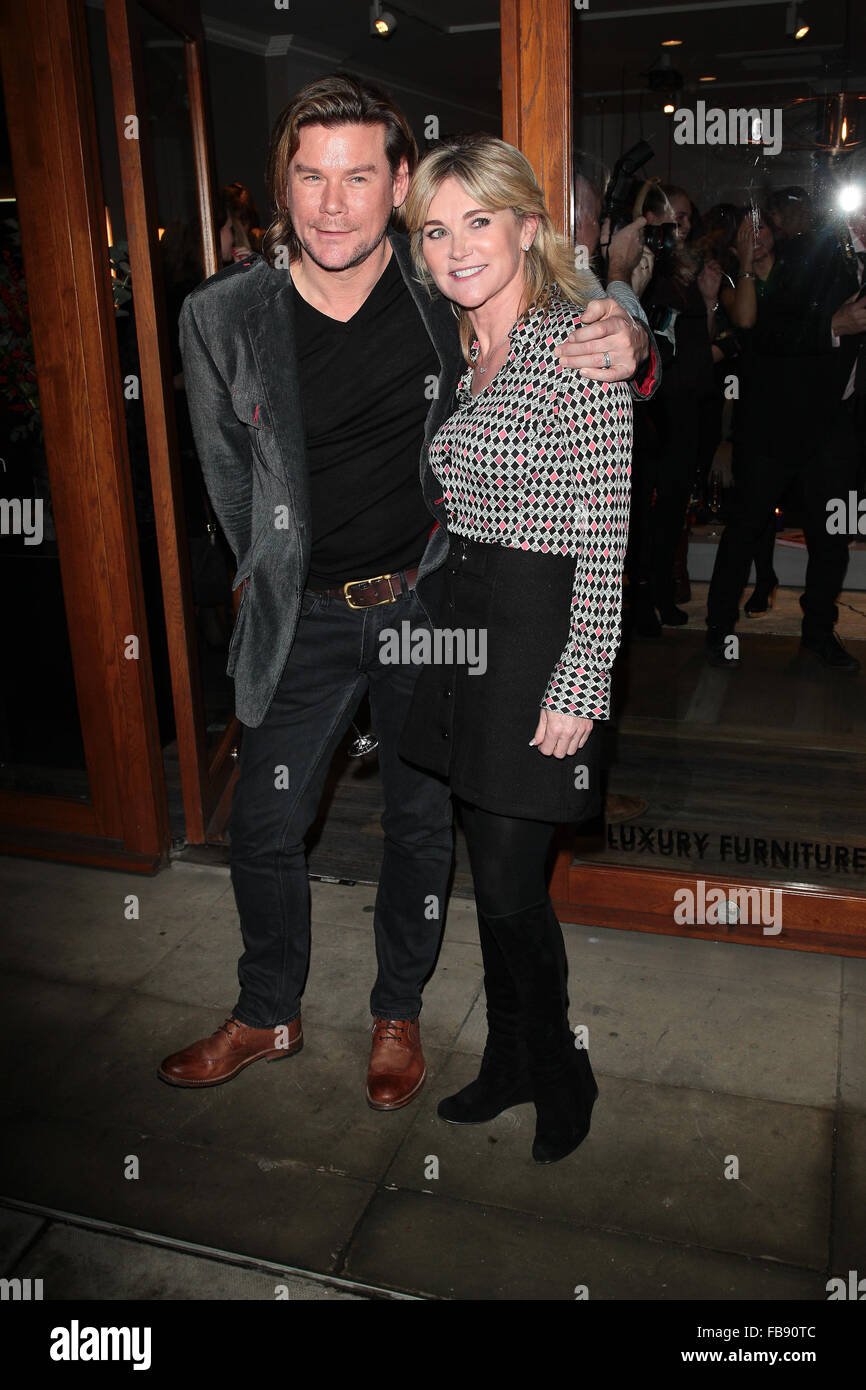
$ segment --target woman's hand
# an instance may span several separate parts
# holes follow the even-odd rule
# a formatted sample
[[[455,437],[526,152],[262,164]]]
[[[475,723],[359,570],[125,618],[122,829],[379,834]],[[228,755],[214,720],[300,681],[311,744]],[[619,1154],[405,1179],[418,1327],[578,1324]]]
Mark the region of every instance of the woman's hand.
[[[638,298],[641,298],[653,275],[655,257],[653,251],[648,247],[644,247],[640,260],[631,275],[631,286]]]
[[[737,231],[735,249],[741,271],[746,272],[751,272],[753,268],[755,249],[755,232],[753,218],[748,213],[741,221]]]
[[[561,758],[572,755],[585,744],[593,728],[593,720],[555,712],[542,708],[538,724],[531,745],[536,747],[538,751],[547,756],[552,755]]]
[[[706,304],[717,303],[722,274],[721,264],[714,260],[708,260],[697,278],[697,284]]]

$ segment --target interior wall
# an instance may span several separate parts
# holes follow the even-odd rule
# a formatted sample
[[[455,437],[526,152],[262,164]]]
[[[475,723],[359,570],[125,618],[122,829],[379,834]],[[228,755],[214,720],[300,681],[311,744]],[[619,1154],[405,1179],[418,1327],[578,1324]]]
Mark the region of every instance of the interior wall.
[[[485,130],[498,135],[501,131],[501,112],[492,113],[456,102],[447,96],[447,90],[436,93],[418,88],[410,82],[398,83],[354,65],[351,70],[357,75],[383,87],[399,105],[409,121],[422,153],[427,143],[425,132],[429,116],[436,116],[441,137],[459,131]],[[298,53],[289,53],[267,60],[268,109],[270,123],[274,122],[282,108],[299,88],[312,79],[334,70],[333,61]]]
[[[335,69],[334,60],[299,51],[268,57],[247,52],[210,38],[206,44],[206,58],[215,147],[217,184],[238,180],[250,187],[265,227],[271,216],[265,190],[265,173],[270,132],[282,108],[304,84]],[[445,94],[425,92],[411,86],[393,83],[355,65],[351,71],[383,86],[404,110],[422,152],[427,144],[428,116],[437,116],[440,135],[460,130],[486,130],[499,135],[501,127],[500,116],[450,101]]]
[[[684,187],[700,211],[720,202],[746,203],[750,193],[760,194],[774,188],[800,184],[811,190],[814,177],[813,154],[807,150],[783,147],[776,156],[757,153],[753,149],[735,146],[678,145],[673,140],[673,117],[659,113],[627,112],[624,117],[618,114],[579,116],[575,134],[575,146],[602,160],[608,172],[619,155],[642,139],[648,140],[656,155],[641,172],[647,177],[657,177]]]
[[[271,126],[267,88],[270,59],[207,39],[205,46],[208,88],[214,143],[216,188],[238,180],[249,188],[265,228],[270,220],[265,189],[265,173],[269,135]]]

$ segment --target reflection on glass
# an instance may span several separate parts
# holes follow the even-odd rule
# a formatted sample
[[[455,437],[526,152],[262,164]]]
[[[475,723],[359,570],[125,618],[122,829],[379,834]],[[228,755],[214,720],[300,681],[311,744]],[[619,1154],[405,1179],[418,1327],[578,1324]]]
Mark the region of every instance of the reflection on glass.
[[[231,622],[230,556],[210,512],[189,428],[176,323],[184,297],[204,278],[183,39],[139,5],[136,16],[141,36],[144,80],[143,105],[153,165],[159,256],[155,269],[156,293],[163,296],[177,430],[180,468],[192,580],[200,668],[205,707],[202,717],[214,742],[233,713],[232,685],[224,673]],[[179,785],[175,723],[137,335],[135,285],[130,274],[104,13],[87,7],[88,40],[106,210],[118,348],[137,529],[160,732],[169,786]]]
[[[184,505],[206,722],[212,741],[218,738],[233,713],[233,687],[224,672],[232,621],[231,584],[232,557],[210,505],[195,450],[186,402],[178,335],[179,314],[184,299],[204,278],[201,230],[195,176],[184,40],[139,5],[137,12],[144,58],[144,82],[156,194],[160,257],[157,291],[164,294]],[[216,226],[220,231],[229,219],[224,205],[215,209]]]
[[[17,204],[13,182],[6,115],[0,87],[0,381],[0,584],[6,597],[3,628],[3,660],[0,664],[0,789],[88,799],[88,783],[69,640],[54,514],[46,459]]]
[[[820,51],[798,46],[798,77],[791,78],[790,47],[770,6],[733,44],[724,13],[682,13],[681,44],[665,54],[659,20],[648,14],[630,21],[626,48],[614,54],[613,25],[602,13],[575,15],[576,240],[602,275],[632,281],[655,331],[664,364],[663,386],[651,404],[636,406],[631,525],[626,570],[623,642],[617,663],[618,718],[610,728],[611,772],[605,825],[579,840],[580,859],[788,882],[866,891],[866,703],[861,663],[866,664],[866,541],[857,510],[864,496],[866,364],[856,367],[866,306],[854,307],[866,258],[866,191],[861,101],[844,90],[846,66],[854,56],[842,6],[828,6]],[[831,48],[840,91],[828,96],[826,54]],[[642,231],[626,230],[638,213],[646,219]]]
[[[234,711],[234,690],[224,671],[232,620],[231,585],[232,558],[210,506],[190,428],[178,334],[178,320],[183,300],[203,279],[202,229],[199,220],[183,39],[139,5],[138,18],[145,61],[145,87],[153,161],[161,258],[157,283],[164,295],[174,401],[193,598],[206,723],[212,740],[218,737]],[[228,211],[221,207],[213,211],[218,230],[224,228]]]

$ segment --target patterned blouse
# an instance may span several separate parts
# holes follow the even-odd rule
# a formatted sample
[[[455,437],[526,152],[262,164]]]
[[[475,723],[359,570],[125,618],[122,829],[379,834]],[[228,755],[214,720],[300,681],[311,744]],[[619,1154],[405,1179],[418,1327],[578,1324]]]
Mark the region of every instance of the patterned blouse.
[[[505,364],[476,398],[471,395],[472,366],[468,367],[457,388],[457,409],[439,430],[430,445],[430,463],[444,490],[450,534],[531,551],[573,555],[576,559],[569,639],[552,673],[540,704],[554,711],[592,719],[609,718],[610,674],[621,632],[621,585],[628,526],[632,439],[632,405],[628,384],[595,382],[561,366],[553,351],[580,323],[580,310],[557,291],[547,308],[534,310],[511,331],[511,349]],[[480,346],[476,340],[470,356],[474,364]]]

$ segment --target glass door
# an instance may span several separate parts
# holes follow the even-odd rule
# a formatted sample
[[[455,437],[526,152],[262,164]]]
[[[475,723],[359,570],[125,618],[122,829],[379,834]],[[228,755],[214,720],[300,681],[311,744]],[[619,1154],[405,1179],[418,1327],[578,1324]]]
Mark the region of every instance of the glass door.
[[[610,212],[614,231],[645,212],[654,252],[639,286],[645,310],[668,345],[661,391],[649,405],[637,405],[623,637],[615,672],[606,820],[581,835],[562,860],[561,897],[585,905],[591,920],[740,941],[862,954],[866,940],[866,592],[864,421],[853,395],[858,337],[836,312],[855,298],[862,275],[856,252],[866,232],[863,100],[855,79],[863,57],[863,37],[845,0],[828,0],[819,13],[778,4],[631,9],[576,7],[573,13],[574,185],[578,234],[604,275],[597,228]]]
[[[138,551],[130,539],[133,502],[125,440],[119,427],[122,410],[108,261],[103,254],[103,207],[84,39],[83,6],[52,6],[37,0],[24,11],[3,13],[1,174],[3,203],[0,332],[3,495],[0,558],[5,579],[4,670],[0,692],[0,848],[6,851],[151,872],[166,860],[169,838]]]
[[[177,332],[179,305],[196,282],[218,268],[214,232],[210,154],[203,73],[203,38],[197,5],[125,4],[120,0],[106,0],[103,26],[94,11],[90,27],[91,59],[99,75],[108,64],[113,117],[102,158],[117,163],[123,202],[112,210],[113,232],[128,279],[134,334],[127,332],[131,374],[141,392],[127,411],[127,428],[135,431],[141,457],[147,458],[152,499],[152,531],[142,544],[149,574],[161,582],[161,626],[172,695],[171,721],[163,720],[164,750],[170,792],[174,782],[182,796],[184,838],[197,845],[220,832],[239,738],[230,682],[223,676],[232,616],[230,555],[208,506],[187,418]],[[110,90],[104,80],[96,86],[105,101]]]

